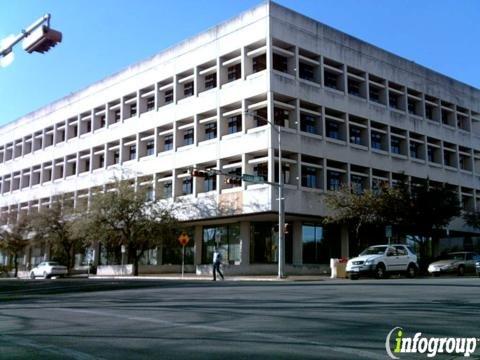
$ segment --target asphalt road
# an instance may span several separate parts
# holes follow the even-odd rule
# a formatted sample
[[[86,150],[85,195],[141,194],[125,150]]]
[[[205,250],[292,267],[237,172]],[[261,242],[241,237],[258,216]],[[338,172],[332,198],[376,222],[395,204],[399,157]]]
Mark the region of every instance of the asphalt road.
[[[390,329],[400,326],[411,335],[419,331],[429,336],[480,337],[480,278],[439,278],[342,281],[327,280],[312,282],[225,282],[160,280],[94,280],[90,279],[28,280],[0,280],[0,359],[269,359],[386,359],[385,340]],[[480,358],[480,346],[471,358]]]

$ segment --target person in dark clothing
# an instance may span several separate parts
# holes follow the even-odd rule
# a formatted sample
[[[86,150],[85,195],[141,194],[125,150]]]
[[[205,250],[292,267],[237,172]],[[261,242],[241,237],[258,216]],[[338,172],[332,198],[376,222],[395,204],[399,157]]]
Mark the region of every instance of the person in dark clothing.
[[[224,277],[220,269],[220,265],[222,264],[222,255],[218,249],[215,249],[213,256],[213,281],[216,281],[216,275],[217,271],[218,273],[223,281],[224,279]]]

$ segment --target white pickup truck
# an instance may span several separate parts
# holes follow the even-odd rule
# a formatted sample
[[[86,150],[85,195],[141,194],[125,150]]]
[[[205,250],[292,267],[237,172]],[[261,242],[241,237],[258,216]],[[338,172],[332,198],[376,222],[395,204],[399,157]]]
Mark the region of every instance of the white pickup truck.
[[[350,279],[357,279],[362,275],[373,275],[377,278],[381,279],[390,273],[405,273],[409,277],[415,277],[418,268],[417,257],[413,250],[408,246],[401,244],[393,244],[391,245],[381,245],[371,246],[366,249],[357,257],[350,259],[347,263],[346,270]]]

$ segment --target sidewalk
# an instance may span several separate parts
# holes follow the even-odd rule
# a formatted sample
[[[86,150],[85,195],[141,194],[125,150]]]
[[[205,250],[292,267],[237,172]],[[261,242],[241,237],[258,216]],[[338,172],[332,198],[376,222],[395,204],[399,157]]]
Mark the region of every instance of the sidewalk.
[[[305,281],[321,281],[330,280],[329,275],[296,275],[288,276],[284,279],[280,279],[275,275],[239,275],[235,276],[225,276],[225,281],[249,281],[272,282]],[[184,275],[182,279],[181,274],[157,274],[133,276],[101,276],[91,275],[90,278],[95,279],[140,279],[144,280],[146,279],[155,280],[176,280],[199,281],[212,281],[212,275],[197,275],[189,273]],[[223,281],[217,279],[219,282]],[[338,278],[333,280],[339,280]]]

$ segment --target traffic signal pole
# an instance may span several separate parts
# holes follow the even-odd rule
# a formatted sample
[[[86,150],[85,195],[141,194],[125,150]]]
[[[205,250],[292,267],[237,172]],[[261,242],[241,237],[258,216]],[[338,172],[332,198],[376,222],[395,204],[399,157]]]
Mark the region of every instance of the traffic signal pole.
[[[268,184],[278,188],[278,278],[281,279],[286,277],[285,272],[285,216],[284,193],[284,181],[282,167],[282,154],[281,131],[281,125],[276,125],[264,117],[248,112],[245,113],[258,118],[268,123],[272,129],[276,131],[278,135],[278,156],[279,160],[278,165],[278,183],[266,181],[261,181],[254,176],[246,174],[240,175],[235,175],[223,172],[221,170],[215,169],[198,170],[198,169],[188,170],[192,177],[205,177],[213,175],[223,175],[229,180],[237,181],[241,182],[242,181]]]

